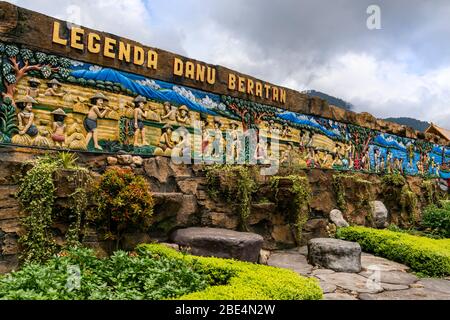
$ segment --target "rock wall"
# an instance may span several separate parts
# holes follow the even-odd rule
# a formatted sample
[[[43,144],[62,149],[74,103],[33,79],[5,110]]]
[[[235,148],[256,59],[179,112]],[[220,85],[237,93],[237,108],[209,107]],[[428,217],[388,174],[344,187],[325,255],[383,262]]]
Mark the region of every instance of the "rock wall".
[[[170,159],[163,157],[151,158],[140,161],[117,161],[104,155],[79,153],[81,164],[89,169],[94,179],[106,170],[112,163],[132,168],[136,174],[144,176],[150,184],[154,196],[155,204],[152,228],[145,232],[130,229],[125,236],[122,245],[124,249],[133,249],[136,244],[153,240],[168,241],[169,235],[177,229],[189,227],[212,227],[239,230],[240,218],[235,207],[225,200],[216,201],[210,198],[208,194],[204,167],[199,165],[180,166],[172,164]],[[18,187],[19,176],[28,170],[23,163],[45,153],[35,149],[4,147],[0,151],[0,273],[5,273],[16,267],[18,263],[17,255],[20,250],[18,240],[23,231],[19,221],[23,214],[15,197]],[[379,200],[384,202],[389,210],[388,221],[402,225],[410,225],[410,219],[395,199],[385,194],[380,176],[359,173],[354,176],[344,176],[341,181],[345,191],[346,208],[343,210],[346,220],[354,224],[373,226],[371,207],[366,204],[370,200]],[[257,176],[261,189],[254,198],[248,223],[250,231],[264,236],[264,249],[276,249],[296,246],[295,233],[290,215],[275,203],[274,194],[269,185],[269,177]],[[309,239],[328,236],[329,212],[338,207],[338,200],[333,183],[336,172],[328,170],[311,169],[300,173],[308,178],[312,191],[311,214],[303,229],[301,245]],[[103,241],[93,228],[88,228],[84,235],[84,244],[96,249],[99,255],[106,255],[111,252],[112,244],[107,241]],[[421,179],[407,176],[407,183],[420,200],[417,205],[420,212],[425,193]],[[71,192],[62,178],[56,181],[57,207],[62,208],[66,204],[65,200]],[[54,226],[54,232],[57,242],[61,243],[68,226],[64,221],[57,221]],[[282,201],[292,201],[289,185],[280,185],[278,198]],[[368,198],[361,199],[362,192]]]

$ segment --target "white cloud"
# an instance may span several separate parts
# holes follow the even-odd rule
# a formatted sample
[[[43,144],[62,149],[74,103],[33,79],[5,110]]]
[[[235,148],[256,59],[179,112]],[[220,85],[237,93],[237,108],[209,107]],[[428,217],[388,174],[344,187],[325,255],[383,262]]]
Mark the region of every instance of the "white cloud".
[[[407,64],[385,60],[381,61],[367,54],[347,53],[330,61],[327,65],[312,71],[315,75],[314,79],[309,83],[309,87],[340,97],[354,104],[359,112],[367,111],[379,117],[402,116],[411,117],[434,122],[450,128],[450,114],[447,110],[450,102],[450,67],[441,68],[418,74],[409,71]]]

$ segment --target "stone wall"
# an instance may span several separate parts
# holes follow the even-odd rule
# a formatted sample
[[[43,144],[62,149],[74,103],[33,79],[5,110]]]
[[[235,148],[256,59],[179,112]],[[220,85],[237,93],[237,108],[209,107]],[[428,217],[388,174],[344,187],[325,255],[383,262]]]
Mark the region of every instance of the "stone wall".
[[[121,161],[116,164],[114,160],[104,155],[79,153],[81,164],[89,169],[95,180],[108,168],[110,163],[132,168],[136,174],[144,176],[150,184],[155,200],[155,207],[152,227],[146,232],[130,229],[125,236],[122,245],[124,249],[133,249],[136,244],[153,240],[167,241],[170,234],[176,229],[188,227],[212,227],[238,230],[240,223],[240,217],[233,205],[224,200],[215,201],[208,196],[204,167],[199,165],[180,166],[172,164],[169,158],[160,157],[145,159],[141,162]],[[45,153],[35,149],[4,147],[0,149],[0,273],[8,272],[17,266],[18,240],[23,231],[20,225],[20,218],[23,214],[15,197],[18,187],[18,179],[26,170],[25,162]],[[272,249],[296,246],[291,216],[275,204],[274,193],[269,186],[269,178],[258,176],[260,190],[253,201],[248,223],[250,231],[264,236],[264,249]],[[370,206],[361,206],[361,191],[368,192],[370,199],[384,201],[389,211],[389,222],[407,226],[410,222],[410,217],[404,214],[397,201],[393,201],[384,192],[380,176],[359,173],[355,176],[345,176],[342,181],[345,189],[346,208],[343,215],[350,223],[373,226]],[[310,218],[303,228],[302,245],[311,238],[326,237],[330,211],[337,208],[337,197],[333,187],[333,177],[337,172],[313,169],[299,173],[308,178],[312,191],[311,211]],[[106,255],[111,252],[112,244],[102,240],[93,228],[88,228],[84,236],[84,244],[96,249],[99,255]],[[57,207],[62,208],[66,204],[65,200],[70,193],[63,178],[56,181]],[[408,185],[421,200],[424,196],[421,178],[407,177]],[[54,226],[54,234],[58,243],[62,243],[68,225],[63,221],[57,221]],[[289,185],[280,185],[279,198],[283,201],[292,201]],[[370,182],[362,191],[361,181]],[[424,201],[419,201],[418,208],[420,210]]]

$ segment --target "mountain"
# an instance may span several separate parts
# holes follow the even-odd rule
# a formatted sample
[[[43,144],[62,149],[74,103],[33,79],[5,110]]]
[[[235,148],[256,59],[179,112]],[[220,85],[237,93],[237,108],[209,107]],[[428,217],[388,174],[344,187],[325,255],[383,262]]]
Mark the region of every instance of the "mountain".
[[[416,130],[423,132],[430,126],[430,123],[423,121],[411,118],[405,117],[400,117],[398,118],[388,118],[384,119],[384,120],[396,123],[401,125],[405,125],[411,127]]]
[[[347,110],[351,110],[353,109],[353,105],[339,98],[325,94],[325,93],[313,90],[308,90],[310,91],[305,91],[304,93],[311,97],[317,97],[325,100],[330,104]]]

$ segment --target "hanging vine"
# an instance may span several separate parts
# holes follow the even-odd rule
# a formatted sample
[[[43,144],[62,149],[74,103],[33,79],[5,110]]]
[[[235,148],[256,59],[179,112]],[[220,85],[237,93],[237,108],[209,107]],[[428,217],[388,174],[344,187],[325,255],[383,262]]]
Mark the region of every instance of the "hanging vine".
[[[55,198],[54,194],[55,190],[53,179],[53,174],[58,167],[58,163],[46,157],[37,160],[34,164],[33,168],[29,170],[20,183],[19,190],[17,195],[21,206],[27,215],[21,220],[25,231],[24,235],[20,237],[19,242],[23,248],[20,258],[23,262],[31,261],[42,262],[48,259],[55,253],[56,245],[51,232],[52,218],[52,212]]]
[[[78,186],[75,192],[69,196],[69,201],[73,204],[70,215],[75,217],[66,236],[66,246],[75,246],[79,244],[80,231],[82,218],[88,203],[86,188],[88,182],[86,169],[75,166],[76,156],[65,153],[61,153],[56,156],[44,156],[26,164],[33,166],[20,181],[17,197],[22,209],[27,214],[21,221],[26,232],[20,237],[19,242],[23,249],[20,258],[21,262],[42,262],[48,259],[57,252],[58,248],[52,233],[52,227],[55,216],[53,211],[55,203],[55,177],[60,169],[70,169],[73,173],[70,179],[73,179]]]
[[[248,229],[248,220],[251,212],[252,194],[257,191],[258,186],[252,177],[251,167],[246,166],[216,165],[206,168],[207,186],[207,190],[210,197],[214,199],[217,199],[219,195],[226,199],[228,202],[237,204],[242,230],[247,231]]]
[[[311,189],[307,178],[296,175],[291,175],[289,176],[276,176],[271,178],[271,188],[275,193],[275,198],[278,202],[278,196],[280,188],[280,180],[286,180],[290,181],[292,185],[290,191],[294,196],[293,200],[294,222],[295,232],[297,243],[301,244],[302,234],[303,228],[309,218],[311,195]]]

